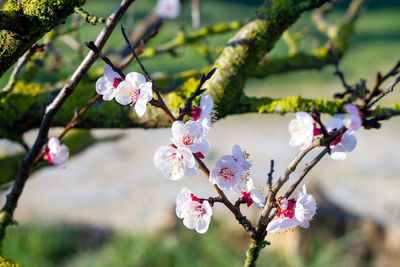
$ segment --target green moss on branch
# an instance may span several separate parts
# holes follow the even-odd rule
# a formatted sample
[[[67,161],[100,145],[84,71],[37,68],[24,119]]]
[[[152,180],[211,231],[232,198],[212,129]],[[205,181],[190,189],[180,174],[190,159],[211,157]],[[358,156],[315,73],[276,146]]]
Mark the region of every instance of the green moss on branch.
[[[11,66],[36,42],[47,32],[60,24],[64,23],[68,16],[74,12],[74,7],[81,6],[85,3],[85,0],[8,0],[4,7],[0,13],[0,43],[0,77]]]
[[[247,78],[251,77],[259,62],[267,52],[271,51],[277,41],[281,36],[285,30],[297,20],[302,12],[322,5],[327,0],[313,0],[298,2],[287,0],[268,1],[258,9],[256,16],[239,31],[228,43],[214,65],[218,70],[209,81],[204,85],[207,87],[217,103],[217,113],[218,117],[223,117],[229,114],[236,113],[238,101],[243,95],[243,89]]]

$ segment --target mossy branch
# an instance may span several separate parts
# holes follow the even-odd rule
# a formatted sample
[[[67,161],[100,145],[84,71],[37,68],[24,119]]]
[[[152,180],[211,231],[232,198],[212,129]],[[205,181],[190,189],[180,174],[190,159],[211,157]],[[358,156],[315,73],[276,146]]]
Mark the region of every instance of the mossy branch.
[[[243,90],[246,80],[251,77],[261,58],[273,48],[278,39],[282,36],[283,32],[297,20],[302,12],[321,6],[326,0],[315,0],[296,2],[285,0],[268,1],[258,9],[257,15],[245,25],[241,29],[228,43],[214,65],[218,69],[215,75],[205,85],[215,100],[219,104],[217,108],[217,117],[223,117],[236,111],[235,99],[240,99],[243,94]]]
[[[173,54],[176,49],[183,46],[190,44],[195,44],[201,40],[212,35],[221,34],[235,30],[239,29],[244,24],[239,21],[232,21],[232,22],[220,24],[204,27],[198,30],[191,33],[187,33],[182,30],[178,31],[174,39],[166,43],[153,48],[146,48],[140,57],[145,58],[153,57],[155,55],[165,53],[169,53]]]
[[[93,25],[95,25],[98,23],[104,24],[105,20],[104,18],[95,16],[96,15],[91,15],[86,11],[80,7],[75,7],[74,10],[76,14],[77,14],[83,19],[87,22]]]
[[[0,100],[0,137],[15,140],[23,133],[31,129],[40,127],[40,120],[43,113],[45,104],[52,98],[55,92],[48,92],[38,84],[27,84],[23,82],[18,82],[14,90],[8,95]],[[155,128],[169,126],[169,122],[158,109],[150,106],[144,117],[138,117],[134,111],[130,110],[128,106],[122,106],[114,101],[100,103],[96,104],[83,115],[78,121],[77,128]],[[297,96],[282,98],[261,97],[263,98],[248,97],[243,95],[234,101],[235,109],[228,114],[255,113],[272,113],[283,114],[292,112],[303,111],[311,112],[314,104],[322,113],[329,114],[334,114],[344,112],[341,107],[342,100],[308,99]],[[77,88],[77,91],[67,100],[54,120],[54,126],[65,126],[73,116],[76,108],[84,107],[90,100],[94,93],[94,86],[91,84],[86,84]],[[189,87],[197,82],[193,79],[178,92],[172,92],[165,95],[168,105],[176,110],[180,106],[184,106],[185,95],[190,95]],[[395,104],[389,108],[378,108],[373,115],[388,114],[392,116],[400,115],[400,104]],[[217,101],[216,105],[221,105]]]
[[[64,23],[68,16],[74,12],[74,8],[81,6],[85,3],[85,0],[8,0],[4,7],[0,12],[0,77],[9,68],[36,42],[47,32],[60,24]]]

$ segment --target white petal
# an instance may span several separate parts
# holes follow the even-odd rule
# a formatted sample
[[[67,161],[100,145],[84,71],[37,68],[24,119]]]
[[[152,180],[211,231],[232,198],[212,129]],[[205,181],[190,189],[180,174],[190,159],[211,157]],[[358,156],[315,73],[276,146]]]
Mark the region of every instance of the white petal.
[[[175,121],[172,125],[171,130],[174,137],[174,138],[177,137],[181,136],[183,133],[183,128],[185,124],[181,121],[177,121],[179,120]]]
[[[126,75],[126,81],[127,81],[132,84],[134,88],[139,88],[141,84],[146,83],[146,79],[142,74],[135,72],[131,72]]]
[[[163,19],[171,19],[176,18],[179,14],[181,10],[181,5],[179,0],[158,0],[155,10],[156,14]]]
[[[140,91],[140,95],[144,95],[142,96],[145,97],[147,102],[151,100],[153,97],[152,83],[151,82],[147,82],[142,84],[139,86]]]
[[[338,145],[332,148],[331,147],[331,152],[330,157],[335,160],[344,160],[346,157],[346,153],[343,148],[342,146]]]
[[[54,137],[53,137],[49,139],[48,144],[48,145],[50,152],[55,152],[59,151],[60,147],[60,143],[59,139],[58,139]]]
[[[132,101],[132,95],[134,91],[134,87],[130,83],[126,81],[122,81],[118,86],[116,90],[115,95],[116,101],[122,105],[126,105],[131,103]]]
[[[268,225],[266,229],[268,232],[272,233],[276,232],[280,230],[280,222],[278,218],[277,220],[271,221]]]
[[[359,110],[357,106],[350,104],[346,105],[344,106],[346,107],[344,107],[348,113],[354,116],[360,115],[359,114]]]
[[[202,95],[200,102],[200,108],[202,109],[202,113],[204,111],[208,113],[211,111],[214,105],[213,100],[210,94],[208,93],[206,93]]]
[[[327,131],[331,133],[332,132],[336,131],[343,127],[343,121],[341,119],[337,118],[333,118],[327,125],[326,127]]]
[[[147,101],[147,97],[146,99],[143,99],[139,97],[138,101],[136,103],[134,108],[136,112],[139,117],[143,116],[146,110]]]
[[[104,92],[103,96],[103,100],[108,101],[112,100],[115,96],[115,90],[113,87],[112,89],[106,92]]]
[[[281,230],[285,230],[290,229],[296,227],[301,223],[295,219],[285,218],[283,219],[282,219],[279,227]]]
[[[196,231],[201,234],[205,233],[208,229],[210,222],[211,221],[210,218],[206,218],[204,219],[199,221],[199,222],[196,227]]]
[[[97,93],[102,95],[106,94],[110,94],[108,93],[112,90],[113,92],[114,90],[113,84],[106,80],[104,76],[101,76],[96,82],[96,91]]]
[[[346,152],[350,152],[353,151],[356,146],[357,142],[357,141],[354,135],[352,135],[347,132],[345,132],[342,137],[341,144]]]
[[[54,165],[63,166],[67,159],[68,159],[69,155],[69,151],[67,146],[63,144],[62,146],[61,144],[59,151],[56,153],[51,153],[52,161]]]
[[[106,65],[104,71],[104,76],[105,80],[107,80],[110,84],[111,82],[111,86],[113,83],[115,78],[121,78],[119,74],[113,71],[113,69],[108,65]]]
[[[196,150],[199,150],[196,152],[200,152],[204,154],[208,153],[208,152],[210,148],[210,144],[208,140],[207,139],[203,137],[204,138],[199,138],[199,143]]]

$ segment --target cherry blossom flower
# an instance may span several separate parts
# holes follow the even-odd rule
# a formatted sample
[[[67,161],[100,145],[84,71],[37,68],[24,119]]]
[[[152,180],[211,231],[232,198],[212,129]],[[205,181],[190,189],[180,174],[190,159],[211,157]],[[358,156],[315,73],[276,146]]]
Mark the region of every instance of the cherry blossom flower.
[[[115,90],[122,80],[121,76],[117,73],[113,71],[111,67],[107,65],[104,70],[104,75],[97,80],[96,85],[96,92],[101,95],[103,95],[103,100],[108,101],[112,100],[114,98],[115,94]]]
[[[241,191],[242,196],[242,200],[244,200],[246,202],[248,207],[252,205],[254,203],[257,208],[263,208],[266,200],[262,193],[254,187],[253,179],[252,178],[248,178],[246,185],[247,189],[246,191]]]
[[[347,130],[341,135],[333,142],[330,144],[331,152],[330,157],[335,160],[344,160],[346,157],[346,153],[349,152],[353,151],[357,143],[357,141],[352,131]],[[342,128],[344,124],[343,125],[343,121],[339,118],[333,118],[328,124],[326,127],[328,133],[332,133]]]
[[[316,202],[313,196],[306,193],[306,189],[304,184],[303,191],[298,191],[295,198],[289,200],[285,198],[278,200],[279,209],[276,215],[278,219],[270,222],[267,227],[267,231],[273,233],[279,231],[283,231],[299,226],[305,228],[309,228],[309,222],[315,214],[316,210]]]
[[[295,218],[300,222],[300,226],[304,228],[308,228],[309,226],[309,222],[313,217],[315,215],[316,209],[316,202],[313,196],[309,194],[307,194],[305,185],[303,185],[302,191],[298,191],[295,197],[297,199],[296,203],[295,212]]]
[[[203,137],[203,130],[201,125],[199,122],[191,121],[187,121],[185,124],[181,121],[175,121],[172,126],[171,130],[173,135],[172,142],[178,147],[185,147],[189,149],[192,153],[196,153],[201,152],[202,155],[208,152],[210,147],[209,143],[207,139]]]
[[[345,106],[346,111],[350,114],[350,116],[344,119],[344,124],[348,130],[355,131],[359,129],[362,125],[362,120],[360,112],[357,106],[350,104]]]
[[[316,126],[316,124],[311,115],[305,112],[300,111],[296,113],[296,119],[292,120],[289,124],[289,132],[291,136],[289,143],[292,146],[299,146],[301,145],[300,149],[304,149],[310,145],[313,141],[314,137],[320,134],[319,130]]]
[[[183,188],[177,196],[176,201],[176,213],[179,219],[183,219],[183,223],[186,227],[190,229],[195,229],[199,233],[205,233],[208,229],[211,219],[212,214],[212,210],[210,205],[208,201],[204,200],[199,200],[188,188]]]
[[[170,146],[161,146],[155,153],[153,160],[155,165],[158,169],[162,170],[167,177],[172,180],[177,180],[182,178],[185,174],[189,176],[194,176],[197,172],[197,166],[194,158],[190,150],[184,147],[177,147],[177,148]]]
[[[51,138],[50,138],[47,144],[48,149],[49,150],[45,152],[45,159],[51,164],[58,165],[56,166],[64,167],[64,162],[68,159],[69,155],[69,151],[67,146],[63,144],[61,146],[59,139],[53,137]]]
[[[225,155],[218,159],[214,168],[210,174],[210,182],[217,185],[223,190],[229,190],[236,186],[240,179],[242,175],[243,170],[238,162],[237,164],[232,155]]]
[[[145,77],[141,74],[136,72],[132,72],[126,75],[126,80],[120,82],[115,92],[115,97],[118,103],[122,105],[135,104],[135,110],[138,116],[143,116],[146,110],[146,104],[153,98],[152,83],[146,81]]]
[[[252,199],[254,203],[257,208],[263,208],[266,200],[262,193],[254,187],[253,179],[249,178],[247,182],[247,189],[250,194],[250,198]]]
[[[252,165],[247,159],[248,155],[242,151],[239,145],[234,145],[232,149],[232,154],[235,161],[241,166],[243,170],[248,170]]]
[[[200,107],[194,107],[190,114],[191,118],[191,120],[200,122],[203,128],[203,135],[207,135],[211,127],[212,116],[214,104],[213,100],[210,94],[206,93],[202,95],[200,102]]]
[[[155,11],[158,16],[163,19],[172,19],[177,17],[180,13],[181,9],[181,5],[180,0],[158,0],[157,5],[156,3]]]

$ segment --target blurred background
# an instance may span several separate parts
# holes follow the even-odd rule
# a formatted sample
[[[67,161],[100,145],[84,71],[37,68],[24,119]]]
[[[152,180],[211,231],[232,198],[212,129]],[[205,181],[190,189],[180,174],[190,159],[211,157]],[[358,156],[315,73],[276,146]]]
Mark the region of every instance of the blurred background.
[[[209,230],[204,236],[186,228],[175,214],[175,196],[184,186],[202,197],[215,196],[212,186],[202,174],[172,182],[153,166],[153,154],[159,146],[168,144],[171,134],[170,129],[160,129],[113,129],[73,130],[65,139],[73,155],[66,163],[66,168],[44,167],[34,173],[28,181],[15,214],[18,226],[8,227],[3,253],[9,258],[27,266],[242,266],[249,239],[230,213],[216,205]],[[273,244],[262,251],[258,266],[400,266],[400,166],[399,117],[383,122],[381,130],[357,131],[358,146],[344,161],[335,161],[326,156],[311,172],[306,180],[308,191],[315,195],[319,204],[317,213],[308,230],[299,229],[283,234],[271,234],[266,237]],[[265,184],[271,158],[275,160],[275,180],[299,150],[289,146],[288,124],[295,114],[278,115],[244,114],[231,116],[215,122],[208,136],[212,148],[205,161],[211,170],[218,157],[230,153],[233,145],[238,144],[249,154],[253,164],[251,175],[258,185]],[[388,72],[400,57],[399,0],[369,1],[357,22],[351,46],[339,64],[350,85],[363,78],[372,87],[377,71]],[[253,96],[282,97],[300,95],[304,97],[332,99],[334,94],[343,90],[332,65],[318,71],[301,71],[270,76],[264,79],[250,79],[246,85],[246,94]],[[234,35],[234,31],[206,38],[205,45],[214,49],[208,54],[194,45],[188,45],[175,57],[165,54],[142,61],[149,71],[172,74],[191,69],[198,69],[210,65],[229,38]],[[46,59],[45,65],[49,66],[56,55],[60,56],[53,72],[41,67],[32,81],[51,84],[67,79],[82,59],[82,44],[95,38],[103,25],[83,24],[73,36],[79,45],[71,45],[71,41],[55,40],[53,56]],[[234,21],[246,21],[263,1],[211,1],[201,0],[201,26]],[[166,23],[158,34],[147,43],[146,47],[154,47],[174,38],[178,30],[192,31],[190,3],[185,3],[179,17]],[[300,43],[303,48],[317,47],[325,42],[312,23],[309,12],[304,14],[291,29],[293,32],[304,31],[308,34]],[[0,139],[0,175],[3,182],[13,167],[9,160],[14,157],[20,157],[23,150],[20,144]],[[142,20],[154,7],[156,1],[136,1],[122,20],[128,31],[134,31],[135,22]],[[114,0],[87,0],[84,8],[92,14],[105,17],[113,11],[120,1]],[[122,36],[117,29],[103,50],[111,53],[124,47]],[[286,55],[289,49],[281,39],[270,55]],[[342,19],[347,6],[345,1],[331,16],[333,21]],[[396,91],[384,99],[383,104],[400,103],[400,93]],[[253,206],[244,212],[253,222],[257,218],[259,210]],[[37,132],[33,129],[24,135],[25,143],[32,144]],[[10,71],[0,79],[0,86],[4,86],[8,79]],[[136,64],[130,64],[126,71],[139,70]],[[92,69],[103,69],[104,64],[98,61]],[[4,204],[7,187],[0,195]],[[72,16],[65,24],[70,25],[76,17]],[[62,129],[52,130],[54,135]]]

